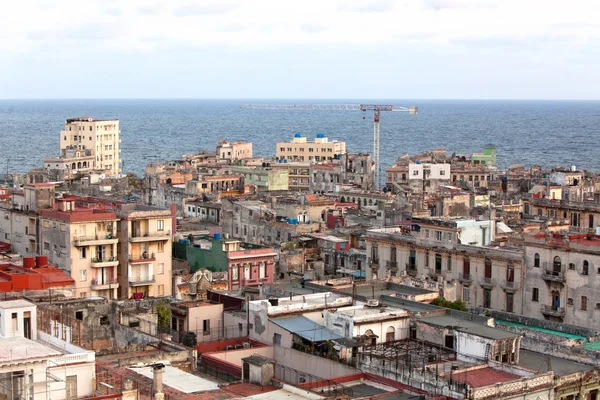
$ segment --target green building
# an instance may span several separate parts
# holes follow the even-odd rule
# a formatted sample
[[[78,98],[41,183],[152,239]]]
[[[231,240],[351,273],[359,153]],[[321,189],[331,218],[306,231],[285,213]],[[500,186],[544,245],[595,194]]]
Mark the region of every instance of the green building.
[[[284,191],[289,189],[289,177],[287,169],[276,169],[253,167],[232,167],[232,174],[244,176],[244,183],[247,184],[256,185],[258,192],[269,191]]]
[[[488,168],[492,168],[492,169],[496,167],[496,145],[489,144],[484,146],[483,153],[476,153],[472,154],[472,165],[479,165],[484,166]]]

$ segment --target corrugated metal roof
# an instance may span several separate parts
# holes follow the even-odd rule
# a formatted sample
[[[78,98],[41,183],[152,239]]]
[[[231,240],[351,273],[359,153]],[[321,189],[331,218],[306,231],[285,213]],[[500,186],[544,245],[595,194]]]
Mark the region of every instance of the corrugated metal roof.
[[[293,317],[289,317],[273,319],[271,321],[277,325],[288,331],[298,335],[311,342],[316,342],[344,338],[342,336],[330,331],[326,327],[315,322],[303,316],[295,316]]]

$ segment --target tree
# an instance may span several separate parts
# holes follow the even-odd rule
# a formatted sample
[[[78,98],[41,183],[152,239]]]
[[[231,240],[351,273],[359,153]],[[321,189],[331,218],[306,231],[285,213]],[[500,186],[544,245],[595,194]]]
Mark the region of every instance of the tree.
[[[158,327],[161,332],[168,332],[170,328],[172,317],[172,312],[170,307],[168,303],[164,302],[157,305],[156,308],[158,323]]]
[[[453,302],[449,301],[442,297],[438,297],[430,304],[442,307],[461,311],[468,312],[468,308],[462,300],[458,300]]]

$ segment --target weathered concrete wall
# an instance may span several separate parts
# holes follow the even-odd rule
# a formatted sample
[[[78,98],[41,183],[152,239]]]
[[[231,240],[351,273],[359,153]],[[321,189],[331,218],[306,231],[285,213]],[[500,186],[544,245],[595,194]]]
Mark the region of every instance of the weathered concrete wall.
[[[127,367],[139,364],[139,363],[146,364],[150,364],[162,361],[167,361],[172,364],[190,364],[190,368],[193,361],[193,359],[187,351],[179,351],[175,352],[151,352],[147,355],[137,355],[130,357],[124,357],[119,359],[118,363],[120,367]]]
[[[231,350],[220,352],[206,353],[211,356],[240,367],[242,367],[242,358],[248,357],[254,354],[258,354],[272,359],[274,356],[274,352],[273,347],[259,347],[255,348],[241,349],[235,350]]]
[[[591,365],[600,366],[600,353],[587,350],[583,348],[565,346],[560,343],[552,342],[546,342],[531,338],[523,337],[521,340],[521,348],[532,351],[544,354],[550,354],[573,361]]]
[[[116,341],[118,346],[123,346],[141,344],[156,343],[160,340],[156,337],[135,329],[119,324],[115,324],[114,331],[114,337]]]
[[[343,364],[305,353],[295,350],[278,346],[274,346],[274,358],[277,364],[283,366],[290,368],[325,379],[331,379],[337,377],[361,373],[356,369]]]

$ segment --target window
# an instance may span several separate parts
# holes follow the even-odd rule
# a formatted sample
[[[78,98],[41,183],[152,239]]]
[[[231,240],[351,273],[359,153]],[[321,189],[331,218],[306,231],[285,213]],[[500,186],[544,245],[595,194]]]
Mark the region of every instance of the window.
[[[470,287],[468,286],[464,286],[463,289],[463,302],[468,303],[469,303],[470,299]]]
[[[164,252],[164,242],[158,242],[158,246],[156,247],[158,247],[157,252],[162,253]]]
[[[582,296],[581,299],[581,310],[583,311],[587,311],[587,300],[588,300],[586,296]]]
[[[492,278],[492,262],[491,260],[486,258],[484,262],[484,276],[485,278],[490,279]]]
[[[87,270],[81,270],[80,273],[80,281],[86,281],[87,279]]]
[[[441,272],[442,266],[442,256],[440,253],[436,253],[435,258],[435,268],[436,272]]]
[[[569,306],[573,306],[574,303],[573,298],[568,298],[567,301],[567,305]]]
[[[265,263],[260,263],[259,270],[259,278],[262,279],[266,277],[266,268]]]
[[[539,302],[539,289],[537,288],[533,288],[532,291],[532,301],[535,302]]]
[[[164,263],[157,263],[157,274],[161,275],[164,274]]]
[[[574,263],[570,263],[568,266],[568,269],[571,270],[575,270],[576,268],[575,264]]]
[[[80,298],[86,298],[87,296],[87,292],[81,292],[80,294]]]
[[[486,308],[491,308],[491,289],[489,289],[485,288],[484,290],[483,288],[483,307]]]
[[[514,295],[511,293],[507,293],[506,296],[506,311],[509,312],[513,312],[514,310]]]
[[[82,321],[83,321],[84,317],[84,312],[82,311],[76,311],[76,319]]]
[[[160,284],[162,285],[158,285],[158,296],[164,296],[164,285]]]
[[[205,335],[208,335],[210,332],[210,321],[209,319],[205,319],[204,321],[203,319],[203,330]]]
[[[273,337],[273,343],[277,345],[280,345],[281,343],[281,335],[277,333],[275,333]]]
[[[535,253],[534,258],[534,267],[539,268],[540,266],[540,255],[537,253]]]
[[[425,267],[429,267],[429,250],[426,250],[425,253]]]
[[[440,174],[441,176],[445,175],[445,171],[444,170],[440,170]]]
[[[436,240],[441,241],[442,239],[442,232],[440,231],[436,231]]]
[[[81,247],[80,250],[80,257],[81,259],[85,259],[87,255],[87,247]]]
[[[600,310],[600,303],[596,303],[595,308],[596,310]]]
[[[414,170],[413,173],[414,177],[415,176],[419,175],[419,171],[418,170]]]
[[[50,249],[50,244],[48,242],[44,242],[43,247],[43,249],[49,251]]]
[[[589,262],[586,260],[583,262],[582,275],[588,275],[589,273]]]
[[[164,220],[158,220],[157,223],[157,230],[159,231],[163,231],[164,229]]]

